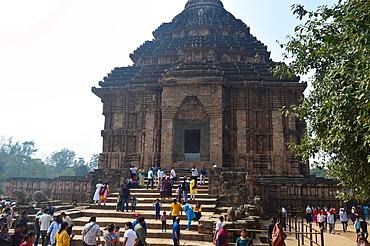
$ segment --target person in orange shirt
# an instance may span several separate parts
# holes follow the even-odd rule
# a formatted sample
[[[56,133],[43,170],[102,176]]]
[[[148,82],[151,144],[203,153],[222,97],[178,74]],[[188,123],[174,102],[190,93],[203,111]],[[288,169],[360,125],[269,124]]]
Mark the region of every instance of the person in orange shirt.
[[[173,203],[171,205],[171,209],[170,214],[172,217],[174,223],[175,221],[177,216],[180,216],[180,212],[182,216],[182,209],[181,204],[177,202],[177,199],[173,199]]]

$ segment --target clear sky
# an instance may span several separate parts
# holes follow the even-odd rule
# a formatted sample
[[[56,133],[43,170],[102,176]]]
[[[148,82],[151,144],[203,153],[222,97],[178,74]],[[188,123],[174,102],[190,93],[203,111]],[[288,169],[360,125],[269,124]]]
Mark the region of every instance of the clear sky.
[[[103,129],[102,103],[91,91],[91,87],[95,86],[115,67],[133,65],[128,55],[145,41],[153,39],[152,33],[162,22],[170,22],[172,18],[183,10],[187,0],[23,0],[0,1],[0,136],[11,137],[18,142],[34,140],[39,151],[37,156],[43,159],[52,152],[67,148],[76,152],[77,156],[88,161],[93,154],[102,151],[102,139],[99,132]],[[292,33],[298,22],[289,9],[293,3],[300,3],[313,10],[319,5],[327,4],[332,5],[337,0],[223,0],[224,8],[249,26],[252,34],[267,45],[273,60],[282,61],[281,51],[275,40],[284,42],[287,35]]]

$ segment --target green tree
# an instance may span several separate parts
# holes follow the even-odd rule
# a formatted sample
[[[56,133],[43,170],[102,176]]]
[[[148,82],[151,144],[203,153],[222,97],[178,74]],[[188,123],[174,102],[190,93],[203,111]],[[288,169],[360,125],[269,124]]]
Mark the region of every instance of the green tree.
[[[63,170],[58,176],[74,176],[76,175],[72,168],[67,168]]]
[[[46,162],[50,165],[54,167],[57,174],[61,173],[66,169],[74,166],[75,162],[75,158],[76,156],[75,152],[70,150],[66,148],[64,148],[60,151],[56,151],[52,152],[50,156],[46,158]]]
[[[88,167],[93,170],[94,169],[98,168],[98,164],[99,154],[93,154],[93,156],[91,158],[89,164],[88,162]]]
[[[78,176],[85,176],[89,171],[89,169],[87,165],[76,165],[78,166],[73,166],[75,167],[71,168],[77,177]]]
[[[328,174],[346,188],[339,196],[343,200],[355,199],[361,201],[370,199],[370,121],[370,1],[360,0],[341,1],[333,6],[320,6],[315,12],[310,12],[300,5],[292,5],[293,12],[305,23],[296,27],[294,35],[288,36],[288,43],[280,45],[287,51],[284,55],[287,61],[292,61],[287,65],[282,64],[274,70],[282,76],[292,76],[312,73],[312,92],[298,105],[294,105],[287,111],[293,113],[308,123],[307,132],[299,145],[293,146],[297,153],[307,159],[314,157],[323,161],[319,166],[328,168]]]
[[[326,169],[316,168],[312,168],[314,169],[310,169],[310,174],[312,175],[316,175],[314,176],[319,177],[328,178],[327,173],[328,170]]]

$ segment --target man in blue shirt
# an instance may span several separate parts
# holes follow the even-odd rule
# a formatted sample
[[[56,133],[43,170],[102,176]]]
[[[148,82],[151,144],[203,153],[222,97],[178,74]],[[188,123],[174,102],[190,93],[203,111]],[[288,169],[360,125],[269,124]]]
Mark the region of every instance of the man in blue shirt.
[[[180,217],[178,217],[180,216],[176,217],[175,221],[172,226],[172,239],[174,243],[174,246],[179,246],[180,244],[180,227],[179,222],[180,224]]]
[[[49,215],[52,216],[53,216],[55,211],[55,207],[51,206],[51,203],[50,202],[46,202],[46,206],[49,210]]]
[[[132,222],[132,228],[135,228],[136,225],[139,224],[139,219],[141,216],[141,214],[139,213],[137,213],[135,214],[136,220]],[[145,232],[145,236],[147,233],[147,226],[145,220],[141,225],[143,228]]]
[[[153,189],[153,183],[154,185],[153,181],[154,177],[153,178],[154,174],[152,169],[149,169],[147,178],[148,182],[147,180],[147,185],[146,189],[148,190],[149,185],[151,184],[151,189]]]

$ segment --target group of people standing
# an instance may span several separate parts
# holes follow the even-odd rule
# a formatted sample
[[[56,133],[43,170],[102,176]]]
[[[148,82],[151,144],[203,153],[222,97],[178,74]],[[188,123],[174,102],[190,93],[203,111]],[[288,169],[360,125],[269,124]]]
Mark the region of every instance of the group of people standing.
[[[48,201],[45,207],[41,208],[36,214],[34,222],[34,231],[29,231],[27,221],[28,213],[26,210],[22,211],[21,215],[16,222],[13,217],[12,212],[9,208],[4,210],[4,214],[1,215],[1,219],[5,219],[6,223],[1,225],[0,241],[0,245],[23,246],[37,246],[41,236],[41,242],[42,246],[46,246],[50,245],[57,246],[70,246],[70,241],[74,236],[72,233],[73,221],[64,211],[59,215],[54,215],[55,209]],[[15,224],[14,229],[14,233],[10,234],[9,230],[14,222]]]
[[[109,194],[110,190],[110,185],[109,187],[108,182],[103,183],[102,181],[99,181],[97,185],[96,183],[96,189],[93,197],[94,205],[101,204],[107,205],[106,204],[107,198]]]
[[[216,246],[226,246],[228,245],[227,240],[227,225],[224,221],[224,217],[220,215],[219,220],[216,224],[216,226],[213,239],[215,243]],[[235,244],[238,246],[252,246],[253,244],[253,239],[248,236],[247,230],[243,228],[240,232],[240,235],[236,240]]]

